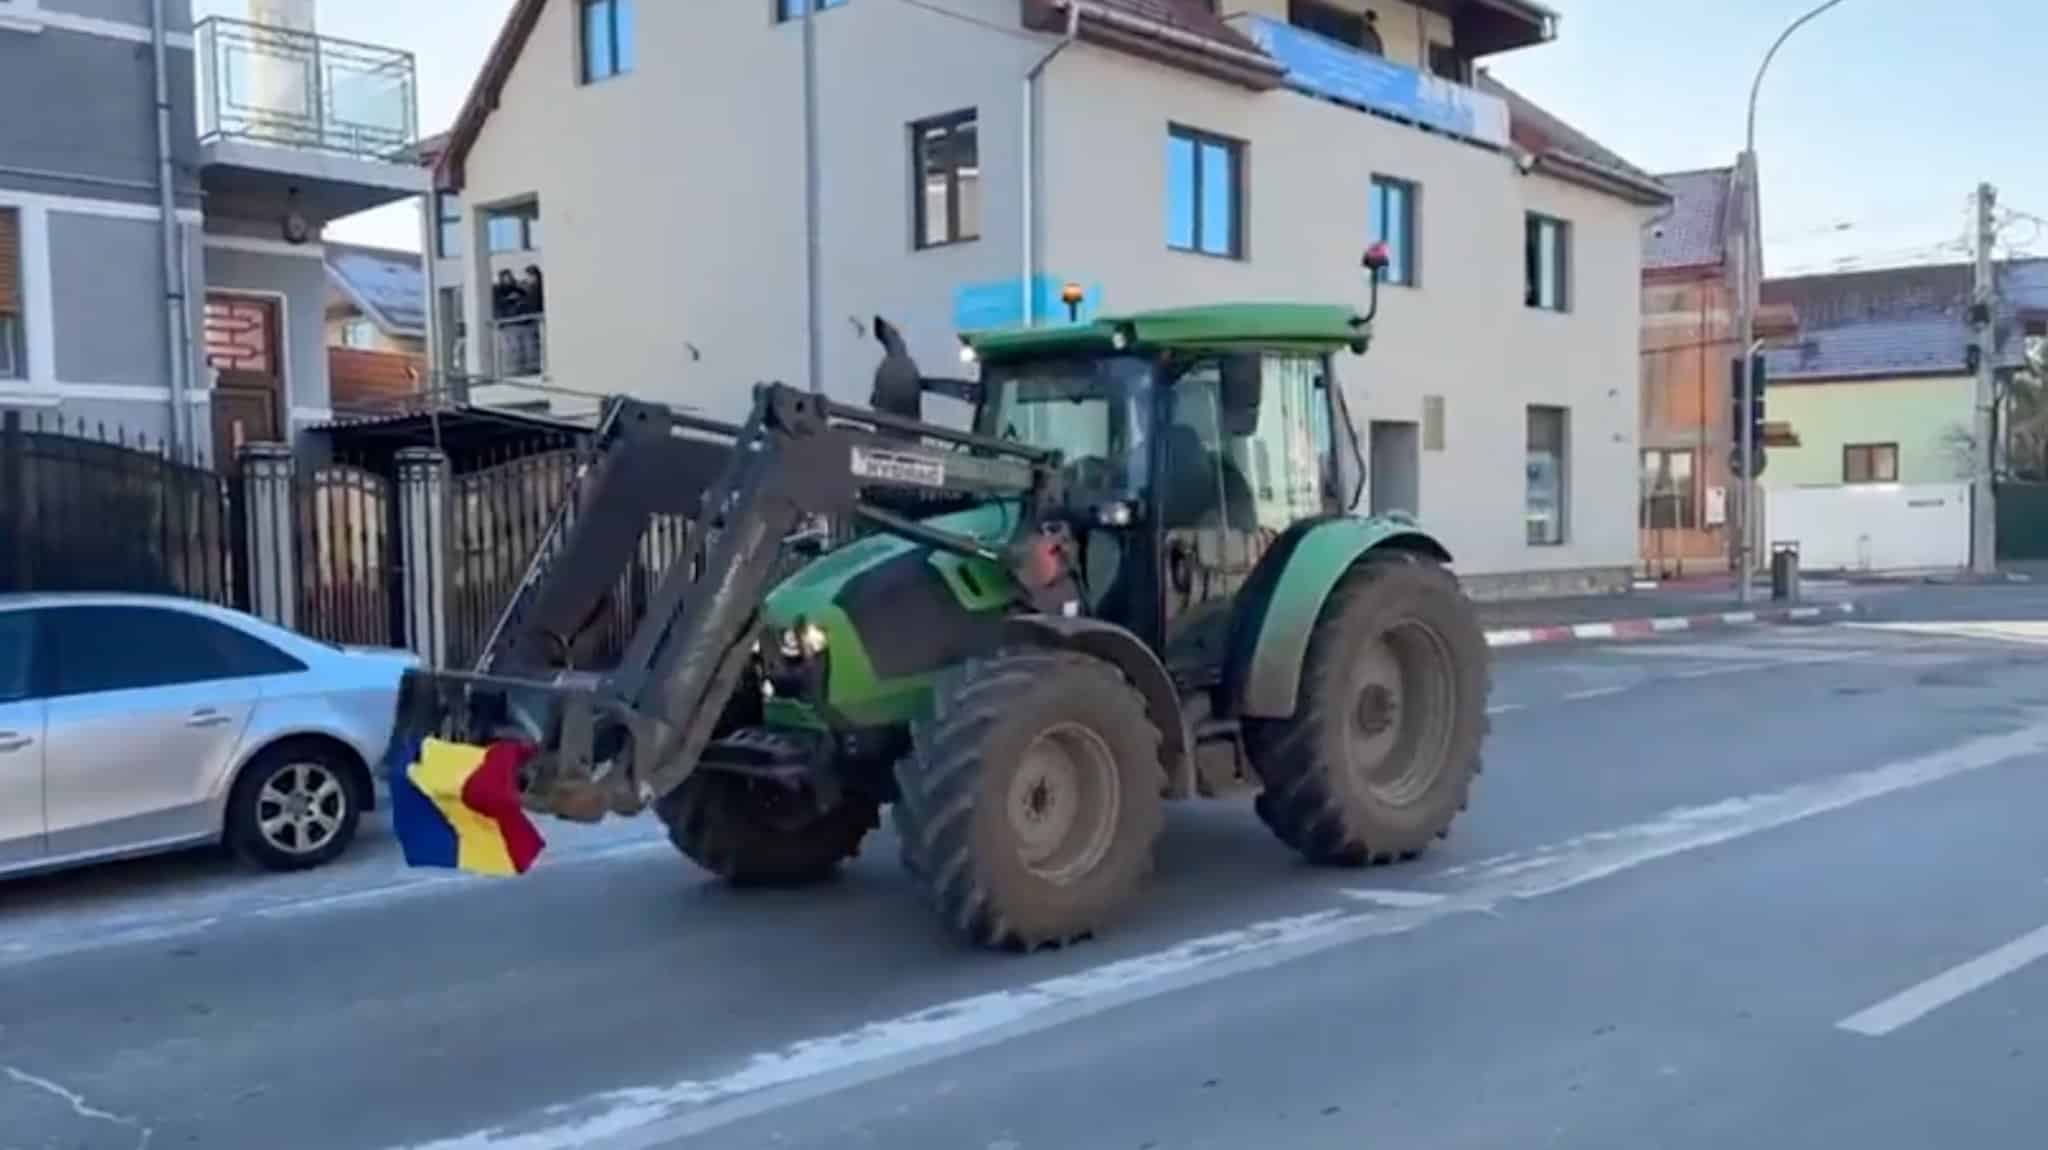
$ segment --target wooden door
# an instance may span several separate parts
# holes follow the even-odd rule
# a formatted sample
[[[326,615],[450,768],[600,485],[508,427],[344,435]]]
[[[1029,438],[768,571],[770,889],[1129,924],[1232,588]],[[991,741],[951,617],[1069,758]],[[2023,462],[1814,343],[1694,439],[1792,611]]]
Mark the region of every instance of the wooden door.
[[[222,462],[230,461],[243,444],[283,441],[283,341],[277,300],[228,292],[208,292],[205,309],[205,355],[207,365],[217,373],[213,399],[215,456]]]

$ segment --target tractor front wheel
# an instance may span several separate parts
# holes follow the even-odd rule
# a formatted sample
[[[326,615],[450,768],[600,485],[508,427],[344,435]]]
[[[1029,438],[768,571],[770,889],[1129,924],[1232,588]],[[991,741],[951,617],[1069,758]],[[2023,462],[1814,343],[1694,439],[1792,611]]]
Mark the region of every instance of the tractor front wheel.
[[[1296,714],[1287,720],[1251,722],[1245,727],[1251,761],[1264,786],[1254,807],[1277,837],[1314,863],[1358,866],[1411,858],[1443,835],[1466,805],[1480,762],[1489,676],[1487,646],[1475,612],[1448,570],[1422,557],[1399,555],[1364,560],[1341,581],[1322,608],[1304,657]]]
[[[1154,847],[1163,822],[1160,735],[1137,692],[1111,664],[1078,654],[1024,649],[972,661],[945,674],[935,689],[932,717],[912,724],[912,752],[896,767],[900,793],[894,816],[908,868],[946,922],[979,945],[1026,950],[1076,941],[1103,928],[1130,902],[1151,869]]]
[[[841,862],[856,855],[867,832],[878,825],[879,806],[871,799],[850,792],[822,810],[809,792],[773,781],[712,769],[699,769],[656,805],[675,847],[698,866],[739,886],[790,886],[818,882],[831,876]]]

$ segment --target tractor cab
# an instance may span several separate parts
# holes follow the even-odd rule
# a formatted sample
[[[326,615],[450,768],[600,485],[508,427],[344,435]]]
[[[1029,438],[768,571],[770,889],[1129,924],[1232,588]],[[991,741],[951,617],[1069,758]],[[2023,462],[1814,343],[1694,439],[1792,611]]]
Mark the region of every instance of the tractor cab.
[[[1300,304],[1236,304],[1148,312],[1059,327],[970,334],[962,338],[963,358],[980,366],[974,430],[980,436],[1059,451],[1062,510],[1079,541],[1089,614],[1122,625],[1162,649],[1170,667],[1215,666],[1229,601],[1285,530],[1349,510],[1362,487],[1363,459],[1332,368],[1332,356],[1366,348],[1370,320],[1342,307]]]

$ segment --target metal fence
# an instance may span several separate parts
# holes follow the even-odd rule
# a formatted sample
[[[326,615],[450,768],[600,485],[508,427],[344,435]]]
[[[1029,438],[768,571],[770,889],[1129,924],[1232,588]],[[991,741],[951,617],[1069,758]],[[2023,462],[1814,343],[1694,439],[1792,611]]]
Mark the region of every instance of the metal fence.
[[[450,485],[448,536],[450,662],[459,666],[472,665],[489,641],[493,627],[531,565],[538,559],[550,559],[543,549],[557,544],[573,524],[574,508],[562,516],[561,531],[550,534],[585,458],[576,450],[560,450],[513,459],[453,478]],[[579,664],[609,662],[622,650],[661,575],[689,549],[689,521],[677,516],[656,516],[643,533],[634,561],[620,579],[577,653]]]
[[[389,646],[403,642],[403,621],[394,587],[399,576],[393,543],[396,510],[389,479],[350,466],[317,467],[294,477],[292,525],[297,598],[295,618],[301,631],[338,643]]]
[[[232,606],[244,606],[246,581],[237,574],[241,558],[233,481],[199,461],[174,460],[163,443],[130,437],[124,430],[13,410],[0,415],[0,590],[88,590],[178,594]]]

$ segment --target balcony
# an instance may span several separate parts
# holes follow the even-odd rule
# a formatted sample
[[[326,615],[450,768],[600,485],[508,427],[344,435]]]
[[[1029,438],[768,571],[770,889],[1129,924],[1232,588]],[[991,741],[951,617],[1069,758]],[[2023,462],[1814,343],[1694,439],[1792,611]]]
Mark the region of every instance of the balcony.
[[[493,374],[503,379],[529,379],[545,376],[546,349],[545,317],[536,313],[493,320],[494,350]]]
[[[1233,17],[1228,21],[1286,69],[1285,84],[1295,90],[1411,125],[1492,148],[1505,149],[1509,142],[1509,112],[1505,103],[1494,96],[1351,47],[1281,20],[1250,14]]]
[[[332,219],[426,192],[430,179],[417,160],[417,84],[412,54],[286,28],[217,17],[203,20],[196,29],[198,136],[210,211],[269,219],[293,211],[317,227]]]

